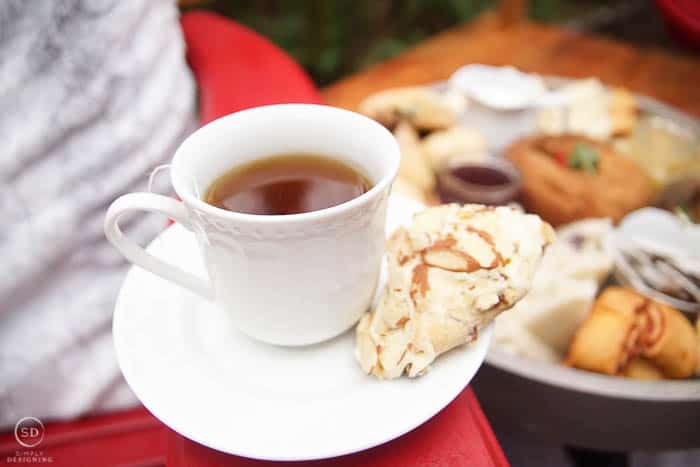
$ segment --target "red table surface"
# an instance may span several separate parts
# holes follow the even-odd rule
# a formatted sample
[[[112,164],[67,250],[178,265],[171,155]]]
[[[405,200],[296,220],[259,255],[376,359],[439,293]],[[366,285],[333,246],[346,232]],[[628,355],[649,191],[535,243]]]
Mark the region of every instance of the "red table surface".
[[[39,446],[31,450],[53,460],[50,465],[62,467],[147,467],[163,466],[172,467],[269,467],[273,466],[338,467],[362,466],[443,467],[502,467],[508,464],[471,389],[467,389],[441,412],[423,425],[392,442],[355,454],[321,461],[284,463],[259,461],[229,455],[205,447],[187,439],[170,430],[142,408],[111,414],[90,417],[76,421],[46,424],[45,437]],[[28,451],[17,443],[12,432],[0,435],[0,465],[19,465],[13,459]]]
[[[164,466],[167,452],[167,428],[142,407],[122,412],[88,417],[69,422],[59,422],[45,423],[44,440],[34,449],[25,449],[16,442],[13,432],[0,434],[0,465],[22,465],[15,459],[25,457],[29,452],[52,458],[52,463],[38,463],[29,465],[47,465],[61,467],[105,467],[110,466],[131,467]]]
[[[206,448],[175,433],[169,434],[168,447],[168,467],[268,467],[277,466],[312,467],[391,466],[414,467],[462,467],[469,466],[488,467],[507,466],[508,464],[480,407],[471,389],[468,388],[440,413],[424,424],[413,431],[389,443],[355,454],[324,460],[300,462],[274,462],[260,461],[231,456]]]

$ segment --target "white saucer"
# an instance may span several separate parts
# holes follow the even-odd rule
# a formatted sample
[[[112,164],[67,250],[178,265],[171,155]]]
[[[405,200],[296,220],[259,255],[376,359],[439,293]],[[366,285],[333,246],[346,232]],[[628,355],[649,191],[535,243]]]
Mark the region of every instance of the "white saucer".
[[[308,460],[338,456],[363,450],[393,439],[415,428],[436,414],[458,395],[470,381],[483,361],[491,336],[491,327],[485,330],[475,344],[457,349],[440,358],[425,377],[413,380],[405,378],[382,382],[362,373],[354,358],[354,330],[325,343],[300,348],[277,347],[257,342],[238,332],[225,313],[188,292],[135,266],[128,273],[116,305],[113,328],[114,339],[121,370],[135,394],[154,415],[175,431],[203,445],[231,454],[266,460]],[[194,273],[205,274],[194,236],[178,225],[174,225],[153,241],[148,251]],[[399,224],[409,224],[412,213],[422,208],[418,203],[393,195],[389,205],[388,233]]]

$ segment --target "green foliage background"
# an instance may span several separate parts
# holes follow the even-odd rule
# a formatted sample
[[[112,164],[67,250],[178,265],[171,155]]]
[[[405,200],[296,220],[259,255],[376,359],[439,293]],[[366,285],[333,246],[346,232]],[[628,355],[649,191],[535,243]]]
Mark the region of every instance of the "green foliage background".
[[[289,53],[306,68],[318,84],[324,85],[371,64],[388,58],[408,47],[441,30],[472,19],[483,11],[495,7],[495,0],[205,0],[196,8],[205,8],[222,14],[245,24],[271,39]],[[531,17],[538,20],[551,21],[559,19],[576,0],[531,0],[529,4]]]

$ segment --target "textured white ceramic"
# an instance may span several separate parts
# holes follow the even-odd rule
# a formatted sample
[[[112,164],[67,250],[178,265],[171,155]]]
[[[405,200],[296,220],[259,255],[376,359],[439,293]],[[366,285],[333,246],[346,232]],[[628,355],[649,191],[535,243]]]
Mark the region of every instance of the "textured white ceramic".
[[[269,460],[301,460],[331,457],[363,450],[393,439],[413,429],[437,413],[459,394],[471,380],[484,358],[492,333],[491,326],[484,330],[476,343],[456,349],[440,357],[426,376],[415,380],[405,378],[382,382],[362,373],[354,357],[354,330],[329,341],[306,347],[279,347],[253,340],[238,331],[234,317],[195,295],[138,267],[133,267],[127,276],[115,309],[113,331],[119,364],[131,388],[153,414],[175,431],[206,446],[236,455]],[[203,274],[204,266],[193,235],[177,224],[167,230],[148,247],[149,252],[193,274]],[[409,223],[412,214],[423,206],[393,194],[389,201],[388,232],[398,225]],[[329,313],[344,304],[329,303]]]
[[[261,107],[231,114],[202,127],[187,139],[176,152],[171,165],[171,181],[182,202],[152,193],[132,193],[117,199],[108,210],[104,226],[107,237],[131,262],[195,292],[216,303],[231,316],[236,326],[250,336],[269,343],[284,345],[308,345],[331,338],[348,329],[368,307],[376,287],[384,241],[383,231],[390,186],[399,168],[399,149],[392,135],[381,125],[357,113],[320,105],[287,104]],[[308,152],[329,155],[358,168],[375,184],[367,193],[340,205],[310,213],[282,216],[268,216],[233,213],[206,204],[200,197],[215,178],[234,166],[266,156],[292,152]],[[196,234],[206,265],[209,279],[191,275],[149,254],[120,233],[118,222],[121,215],[132,210],[146,210],[164,213]],[[171,262],[175,259],[166,255],[165,260]]]

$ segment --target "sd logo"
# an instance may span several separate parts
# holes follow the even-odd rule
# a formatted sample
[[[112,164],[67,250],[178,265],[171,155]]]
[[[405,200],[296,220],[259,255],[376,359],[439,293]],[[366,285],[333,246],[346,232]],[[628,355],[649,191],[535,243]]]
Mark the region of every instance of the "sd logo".
[[[44,433],[45,429],[43,423],[38,419],[34,417],[25,417],[16,422],[14,433],[16,440],[20,445],[26,448],[32,448],[38,446],[42,441],[44,437]]]

